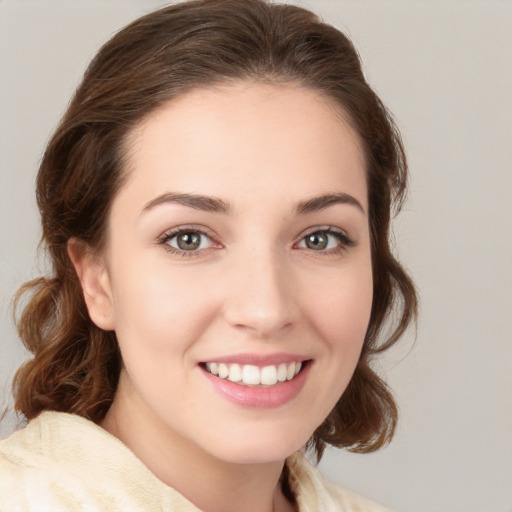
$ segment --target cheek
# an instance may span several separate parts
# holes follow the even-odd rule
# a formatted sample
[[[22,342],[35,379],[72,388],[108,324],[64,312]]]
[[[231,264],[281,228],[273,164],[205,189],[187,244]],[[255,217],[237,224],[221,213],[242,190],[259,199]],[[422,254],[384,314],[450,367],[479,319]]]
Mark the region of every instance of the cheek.
[[[321,334],[323,339],[327,341],[333,350],[341,350],[353,352],[359,354],[367,330],[371,312],[373,292],[371,266],[363,267],[361,271],[347,275],[333,277],[317,283],[315,291],[308,301],[312,312],[311,317],[315,322],[315,327]]]
[[[115,328],[122,352],[130,346],[132,350],[148,354],[171,353],[186,350],[196,337],[212,319],[216,314],[215,298],[201,293],[194,284],[194,278],[187,272],[175,272],[170,275],[160,272],[141,271],[120,268],[118,274],[113,276]],[[149,264],[146,268],[152,268]]]
[[[373,291],[371,266],[367,265],[345,272],[337,272],[316,280],[315,292],[310,294],[307,301],[310,326],[317,338],[318,372],[312,375],[315,379],[308,402],[307,414],[311,416],[315,428],[320,425],[332,410],[346,389],[359,360],[367,329],[371,312]]]

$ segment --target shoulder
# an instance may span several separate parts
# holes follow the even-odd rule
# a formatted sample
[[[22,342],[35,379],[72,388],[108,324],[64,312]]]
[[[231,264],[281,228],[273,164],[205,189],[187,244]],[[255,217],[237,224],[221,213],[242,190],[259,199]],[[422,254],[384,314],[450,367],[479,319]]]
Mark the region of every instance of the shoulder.
[[[308,461],[302,453],[296,453],[287,460],[290,476],[290,484],[297,497],[300,512],[311,512],[315,511],[330,512],[390,512],[389,510],[359,495],[343,486],[327,481],[316,467]]]
[[[337,484],[327,483],[326,488],[329,493],[337,502],[341,506],[340,510],[354,512],[392,512],[388,509],[376,503],[361,496],[347,488]]]
[[[79,510],[79,503],[74,504],[70,501],[71,495],[65,492],[60,483],[68,484],[73,481],[73,476],[67,473],[51,455],[52,449],[51,444],[53,436],[48,436],[48,428],[51,423],[60,420],[59,413],[45,413],[38,418],[0,443],[0,511],[34,511],[38,508],[52,510]]]
[[[169,510],[198,511],[175,491],[156,478],[135,456],[130,450],[117,439],[92,422],[76,415],[54,412],[45,412],[30,422],[28,426],[0,442],[0,512],[15,511],[34,512],[42,510],[63,511],[69,512],[86,510],[99,511],[103,510],[116,511]]]

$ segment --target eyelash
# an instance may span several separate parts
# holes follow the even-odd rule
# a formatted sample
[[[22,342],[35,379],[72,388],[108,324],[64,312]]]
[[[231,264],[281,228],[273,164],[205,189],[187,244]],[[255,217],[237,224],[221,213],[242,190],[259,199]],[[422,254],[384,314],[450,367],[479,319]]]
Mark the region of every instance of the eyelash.
[[[174,228],[165,232],[157,238],[158,245],[162,245],[166,251],[174,255],[184,258],[192,258],[198,256],[206,250],[210,248],[186,251],[175,248],[168,244],[170,241],[181,234],[192,233],[207,237],[213,246],[217,245],[217,248],[221,246],[213,237],[202,229],[190,226],[191,227],[184,227]],[[299,241],[294,244],[294,248],[298,244],[305,241],[307,237],[317,234],[321,234],[334,237],[338,240],[338,245],[334,248],[315,251],[309,248],[300,248],[300,250],[309,250],[312,254],[317,253],[320,255],[337,255],[355,245],[354,241],[345,231],[337,229],[331,226],[317,227],[302,235]]]
[[[298,243],[305,241],[307,237],[317,234],[322,234],[336,238],[338,242],[337,246],[333,248],[316,251],[310,248],[310,253],[317,253],[320,255],[338,255],[343,252],[354,246],[355,242],[345,231],[329,226],[317,227],[302,235]],[[309,248],[303,248],[307,250]]]
[[[199,227],[188,226],[182,227],[174,228],[165,232],[157,239],[157,243],[162,246],[168,252],[174,255],[184,258],[191,258],[199,255],[204,251],[210,248],[187,251],[172,247],[169,242],[173,239],[181,234],[192,233],[207,237],[212,246],[220,246],[220,244],[214,240],[212,236]]]

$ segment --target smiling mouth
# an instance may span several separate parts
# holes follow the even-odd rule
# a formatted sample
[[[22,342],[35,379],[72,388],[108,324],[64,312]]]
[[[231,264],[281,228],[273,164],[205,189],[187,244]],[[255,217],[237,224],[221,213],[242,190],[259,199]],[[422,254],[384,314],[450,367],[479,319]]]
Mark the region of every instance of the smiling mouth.
[[[269,365],[261,367],[248,364],[244,365],[235,363],[230,364],[217,362],[210,362],[201,364],[201,367],[211,374],[221,379],[227,380],[242,386],[255,387],[265,387],[274,386],[294,379],[309,361],[295,361],[297,362],[284,363],[277,365]]]

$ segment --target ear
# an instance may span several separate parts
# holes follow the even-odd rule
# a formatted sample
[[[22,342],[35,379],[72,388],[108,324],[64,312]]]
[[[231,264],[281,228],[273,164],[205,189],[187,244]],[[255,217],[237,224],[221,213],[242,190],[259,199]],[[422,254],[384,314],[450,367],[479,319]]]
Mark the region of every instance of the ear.
[[[100,328],[104,330],[114,330],[114,310],[111,290],[110,279],[104,259],[93,251],[85,242],[73,238],[68,241],[67,250],[82,287],[83,294],[90,318]]]

